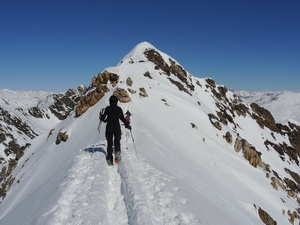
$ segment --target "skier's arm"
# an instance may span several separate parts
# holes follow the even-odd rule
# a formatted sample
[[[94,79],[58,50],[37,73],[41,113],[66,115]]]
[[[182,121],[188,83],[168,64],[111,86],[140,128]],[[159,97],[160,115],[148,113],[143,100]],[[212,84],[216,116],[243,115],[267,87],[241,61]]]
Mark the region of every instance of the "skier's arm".
[[[121,108],[119,108],[120,112],[119,110],[119,118],[126,126],[127,121],[125,119],[123,112]]]
[[[129,129],[131,129],[131,126],[129,125],[129,121],[126,120],[123,113],[122,109],[120,107],[119,118],[123,123],[124,123],[126,128]]]

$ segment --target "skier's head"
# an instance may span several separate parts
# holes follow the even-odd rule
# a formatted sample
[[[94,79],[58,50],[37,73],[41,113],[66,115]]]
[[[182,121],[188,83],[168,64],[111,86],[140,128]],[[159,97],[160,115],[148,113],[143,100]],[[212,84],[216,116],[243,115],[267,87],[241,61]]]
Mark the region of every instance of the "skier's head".
[[[118,101],[118,98],[116,96],[112,95],[109,99],[110,106],[111,105],[117,105]]]

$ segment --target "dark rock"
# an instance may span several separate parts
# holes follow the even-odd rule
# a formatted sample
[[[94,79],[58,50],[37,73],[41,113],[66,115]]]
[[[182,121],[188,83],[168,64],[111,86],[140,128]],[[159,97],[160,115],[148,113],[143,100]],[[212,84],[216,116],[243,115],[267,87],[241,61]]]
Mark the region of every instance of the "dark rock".
[[[267,212],[260,208],[259,207],[258,212],[259,216],[262,221],[267,225],[277,225],[277,223]]]

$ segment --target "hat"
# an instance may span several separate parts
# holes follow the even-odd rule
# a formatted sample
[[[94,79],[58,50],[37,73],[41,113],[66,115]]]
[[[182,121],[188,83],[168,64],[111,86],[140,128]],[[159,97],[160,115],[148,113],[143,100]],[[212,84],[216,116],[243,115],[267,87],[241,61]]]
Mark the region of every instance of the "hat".
[[[112,95],[109,99],[109,101],[110,105],[117,105],[118,99],[116,96]]]

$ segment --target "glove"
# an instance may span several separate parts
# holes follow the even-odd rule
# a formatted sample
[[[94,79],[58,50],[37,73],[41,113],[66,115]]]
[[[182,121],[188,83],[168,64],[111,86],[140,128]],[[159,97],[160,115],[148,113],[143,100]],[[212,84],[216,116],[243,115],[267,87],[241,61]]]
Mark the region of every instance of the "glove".
[[[99,114],[99,117],[100,121],[105,122],[107,122],[103,120],[105,120],[105,108],[101,109],[101,110]]]
[[[128,121],[125,123],[125,128],[129,129],[130,131],[132,129]]]

